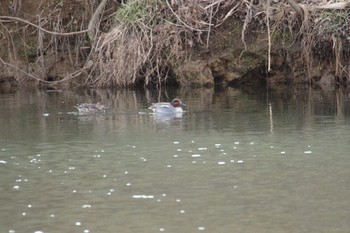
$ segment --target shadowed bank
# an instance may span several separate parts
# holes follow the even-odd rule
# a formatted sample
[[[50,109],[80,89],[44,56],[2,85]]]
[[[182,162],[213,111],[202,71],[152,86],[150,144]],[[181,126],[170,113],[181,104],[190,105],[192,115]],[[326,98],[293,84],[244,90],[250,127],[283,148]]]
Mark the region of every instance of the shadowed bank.
[[[1,82],[7,82],[11,85],[25,84],[40,85],[49,88],[60,88],[66,85],[84,85],[98,87],[109,87],[143,85],[159,87],[163,85],[191,86],[238,85],[249,83],[263,84],[268,82],[303,83],[325,86],[348,85],[349,77],[349,56],[348,3],[339,1],[327,4],[320,0],[308,1],[237,0],[221,1],[146,0],[136,1],[49,1],[45,4],[39,1],[24,2],[20,0],[14,1],[5,0],[0,3],[1,40],[3,45],[0,55],[0,74]]]

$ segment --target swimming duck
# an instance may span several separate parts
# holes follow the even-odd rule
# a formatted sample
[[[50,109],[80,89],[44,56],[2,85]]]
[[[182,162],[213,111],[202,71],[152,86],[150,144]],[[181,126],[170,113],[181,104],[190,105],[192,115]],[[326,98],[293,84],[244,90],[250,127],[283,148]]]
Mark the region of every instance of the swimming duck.
[[[182,113],[183,111],[182,107],[186,106],[186,104],[182,103],[181,100],[177,99],[173,99],[170,103],[168,102],[164,102],[154,103],[148,108],[150,109],[157,114],[171,114]]]
[[[103,112],[107,109],[106,108],[103,104],[99,103],[94,104],[88,103],[83,103],[74,107],[77,108],[80,114],[81,113],[92,113]]]

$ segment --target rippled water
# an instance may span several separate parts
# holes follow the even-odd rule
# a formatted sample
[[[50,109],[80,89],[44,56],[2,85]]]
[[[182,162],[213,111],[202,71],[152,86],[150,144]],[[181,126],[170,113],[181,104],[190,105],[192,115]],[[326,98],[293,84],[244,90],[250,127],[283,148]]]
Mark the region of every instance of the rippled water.
[[[281,87],[262,89],[214,89],[151,91],[128,90],[108,91],[64,91],[60,92],[24,91],[0,95],[0,232],[18,233],[31,232],[177,232],[279,232],[350,232],[350,100],[347,90],[324,91],[319,89]],[[149,113],[147,108],[152,102],[169,100],[174,97],[180,97],[188,106],[182,117],[157,117]],[[74,108],[76,103],[98,101],[108,104],[110,108],[106,113],[79,116]]]

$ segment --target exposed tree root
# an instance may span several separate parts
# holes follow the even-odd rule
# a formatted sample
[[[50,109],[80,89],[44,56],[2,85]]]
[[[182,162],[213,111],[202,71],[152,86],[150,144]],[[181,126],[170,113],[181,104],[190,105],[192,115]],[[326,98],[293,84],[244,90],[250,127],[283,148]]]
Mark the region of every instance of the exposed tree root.
[[[288,43],[300,42],[305,65],[310,68],[315,65],[315,58],[333,63],[336,68],[335,76],[348,76],[350,51],[349,11],[350,3],[341,1],[323,5],[298,4],[295,0],[280,1],[260,0],[196,0],[192,1],[182,0],[130,0],[119,6],[116,12],[108,11],[108,0],[102,0],[94,12],[87,13],[78,20],[65,17],[63,9],[56,7],[49,13],[45,15],[38,9],[37,16],[33,21],[13,16],[0,16],[0,35],[8,40],[9,61],[2,57],[0,61],[7,68],[23,74],[36,81],[56,84],[84,76],[82,83],[99,87],[112,86],[127,86],[139,83],[160,86],[168,81],[174,68],[183,64],[189,59],[194,49],[209,49],[211,42],[211,36],[219,26],[231,18],[242,19],[241,39],[247,50],[246,35],[254,24],[267,31],[267,70],[270,71],[275,41],[288,38]],[[76,70],[58,80],[48,80],[48,65],[66,58]],[[31,70],[19,66],[13,62],[21,59],[40,71],[31,73]],[[308,81],[311,82],[311,69],[308,69]],[[93,8],[90,1],[88,7]]]

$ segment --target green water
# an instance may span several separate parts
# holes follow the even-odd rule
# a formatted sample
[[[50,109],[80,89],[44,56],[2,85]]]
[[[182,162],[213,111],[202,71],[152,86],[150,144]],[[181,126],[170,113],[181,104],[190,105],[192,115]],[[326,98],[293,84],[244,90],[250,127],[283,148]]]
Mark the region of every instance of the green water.
[[[246,90],[229,88],[221,90],[207,89],[186,89],[161,91],[129,90],[107,91],[67,91],[57,92],[35,91],[19,91],[9,94],[0,93],[0,232],[18,233],[37,232],[53,233],[58,232],[213,232],[217,233],[238,232],[287,233],[312,232],[350,232],[350,100],[348,90],[325,91],[320,89],[282,87]],[[148,106],[153,102],[169,100],[178,96],[187,104],[186,111],[181,117],[159,117],[149,114]],[[105,114],[79,115],[74,107],[76,103],[98,101],[108,104],[110,108]]]

